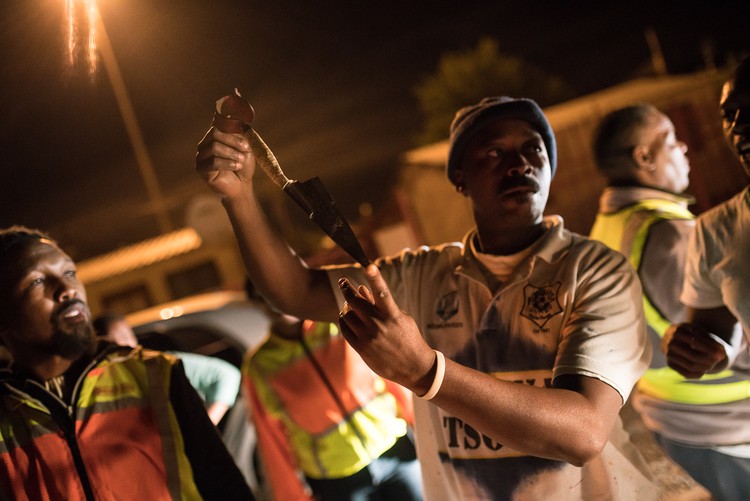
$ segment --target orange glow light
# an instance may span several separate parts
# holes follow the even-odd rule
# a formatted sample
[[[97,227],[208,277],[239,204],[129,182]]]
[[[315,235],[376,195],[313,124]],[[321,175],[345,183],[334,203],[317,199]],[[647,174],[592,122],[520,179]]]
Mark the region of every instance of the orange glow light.
[[[67,55],[69,65],[72,66],[76,63],[79,51],[84,50],[88,68],[89,75],[93,77],[96,71],[98,60],[96,36],[97,38],[96,21],[98,14],[96,0],[65,0]],[[87,34],[87,42],[85,46],[79,44],[79,34],[83,28]],[[78,20],[81,16],[81,8],[85,16],[85,28],[80,27]]]

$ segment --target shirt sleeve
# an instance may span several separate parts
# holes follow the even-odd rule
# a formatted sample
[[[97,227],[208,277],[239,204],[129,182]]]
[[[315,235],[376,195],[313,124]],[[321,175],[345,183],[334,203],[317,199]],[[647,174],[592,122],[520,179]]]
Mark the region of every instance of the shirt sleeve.
[[[231,406],[233,405],[239,392],[241,376],[240,370],[230,363],[215,357],[182,352],[177,352],[174,354],[182,360],[187,378],[208,405],[218,402]]]
[[[217,429],[210,420],[199,396],[186,377],[182,363],[178,363],[173,366],[170,381],[170,400],[183,437],[185,452],[191,465],[195,483],[203,499],[220,501],[243,500],[254,500],[254,497],[242,474],[224,445]]]
[[[594,259],[579,264],[580,274],[575,292],[575,305],[563,329],[554,371],[555,377],[565,374],[576,374],[596,378],[606,383],[619,392],[625,402],[637,381],[647,369],[651,360],[652,348],[647,335],[642,303],[642,290],[635,272],[625,258],[620,254],[608,249],[595,255]]]
[[[719,307],[723,305],[722,293],[719,284],[712,280],[711,267],[707,260],[708,254],[705,231],[702,221],[699,217],[694,231],[690,239],[686,260],[683,284],[680,299],[685,305],[695,308],[706,309]]]

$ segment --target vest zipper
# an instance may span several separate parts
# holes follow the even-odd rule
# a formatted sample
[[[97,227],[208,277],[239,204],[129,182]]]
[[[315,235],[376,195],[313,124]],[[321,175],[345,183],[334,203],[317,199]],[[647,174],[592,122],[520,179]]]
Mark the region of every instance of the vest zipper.
[[[79,479],[87,501],[97,501],[78,445],[76,434],[76,419],[75,412],[82,382],[91,369],[101,362],[111,350],[106,350],[96,357],[89,363],[75,382],[71,398],[71,404],[67,405],[63,400],[47,390],[44,386],[37,382],[29,379],[20,381],[23,388],[22,393],[41,402],[47,409],[53,420],[58,424],[69,447]]]

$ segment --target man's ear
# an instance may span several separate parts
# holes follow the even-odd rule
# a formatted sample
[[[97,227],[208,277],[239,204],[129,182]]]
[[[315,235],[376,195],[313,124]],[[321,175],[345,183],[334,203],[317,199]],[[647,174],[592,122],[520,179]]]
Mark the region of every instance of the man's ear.
[[[462,195],[467,196],[467,190],[465,182],[465,177],[464,173],[462,169],[456,169],[453,173],[452,180],[457,192]]]
[[[639,145],[634,147],[631,154],[633,159],[638,168],[650,171],[654,171],[653,162],[653,158],[651,154],[648,146],[643,145]]]

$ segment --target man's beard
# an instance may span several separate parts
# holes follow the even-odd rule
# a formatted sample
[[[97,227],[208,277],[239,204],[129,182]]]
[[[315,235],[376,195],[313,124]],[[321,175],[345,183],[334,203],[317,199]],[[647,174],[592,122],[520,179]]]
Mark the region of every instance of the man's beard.
[[[90,319],[90,314],[86,305],[82,301],[74,300],[63,305],[52,316],[51,322],[53,329],[52,337],[47,347],[50,354],[58,355],[64,358],[72,360],[76,359],[85,354],[90,354],[94,352],[96,346],[94,329],[89,319],[85,322],[77,323],[71,326],[66,324],[63,317],[62,312],[73,303],[77,303],[85,307],[88,316]]]

